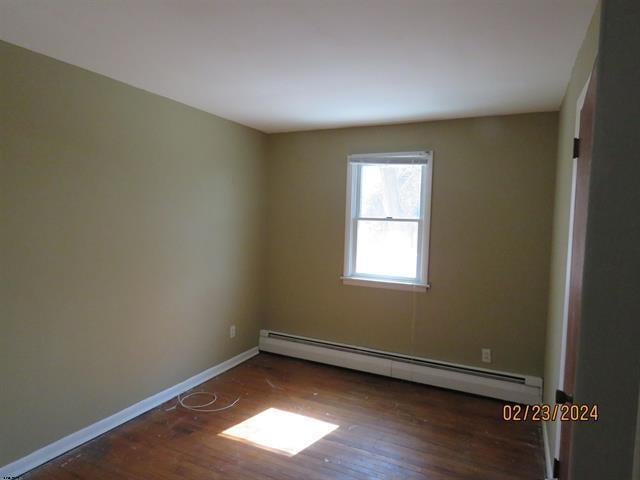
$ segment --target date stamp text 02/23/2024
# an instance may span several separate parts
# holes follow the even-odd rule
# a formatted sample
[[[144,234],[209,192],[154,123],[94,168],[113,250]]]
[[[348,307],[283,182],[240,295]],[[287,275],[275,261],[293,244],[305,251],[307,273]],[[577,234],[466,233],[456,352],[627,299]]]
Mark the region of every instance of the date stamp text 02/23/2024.
[[[513,405],[504,405],[502,411],[502,418],[506,421],[556,421],[554,420],[567,421],[592,422],[599,420],[599,412],[598,405],[558,404],[546,404],[524,405],[515,404]]]

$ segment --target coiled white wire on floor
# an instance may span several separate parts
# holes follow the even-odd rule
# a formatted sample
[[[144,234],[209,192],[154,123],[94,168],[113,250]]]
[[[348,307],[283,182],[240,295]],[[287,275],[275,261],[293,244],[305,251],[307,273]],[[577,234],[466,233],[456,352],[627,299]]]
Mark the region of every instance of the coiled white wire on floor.
[[[212,409],[206,409],[211,405],[215,404],[218,399],[216,392],[197,391],[185,395],[179,394],[177,398],[177,403],[172,407],[164,411],[170,411],[175,410],[179,406],[185,409],[197,412],[210,413],[222,411],[230,408],[236,405],[240,400],[240,396],[230,404],[223,407]],[[211,399],[205,403],[197,404],[189,404],[184,401],[188,399],[199,395],[208,395]]]

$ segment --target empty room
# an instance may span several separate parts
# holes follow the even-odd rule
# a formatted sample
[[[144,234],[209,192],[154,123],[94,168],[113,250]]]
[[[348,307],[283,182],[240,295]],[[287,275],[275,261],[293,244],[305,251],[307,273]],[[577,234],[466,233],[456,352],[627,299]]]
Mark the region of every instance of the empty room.
[[[636,0],[0,0],[0,478],[35,480],[242,480],[467,480],[640,480],[640,94],[640,3]]]

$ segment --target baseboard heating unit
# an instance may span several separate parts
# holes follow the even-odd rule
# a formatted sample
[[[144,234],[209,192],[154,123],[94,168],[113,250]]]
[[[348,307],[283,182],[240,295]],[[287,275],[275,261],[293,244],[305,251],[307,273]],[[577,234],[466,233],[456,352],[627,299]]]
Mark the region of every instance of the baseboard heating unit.
[[[260,351],[268,352],[381,375],[513,402],[525,404],[536,404],[542,401],[542,379],[537,377],[491,370],[443,362],[356,346],[331,342],[261,329],[259,343]]]

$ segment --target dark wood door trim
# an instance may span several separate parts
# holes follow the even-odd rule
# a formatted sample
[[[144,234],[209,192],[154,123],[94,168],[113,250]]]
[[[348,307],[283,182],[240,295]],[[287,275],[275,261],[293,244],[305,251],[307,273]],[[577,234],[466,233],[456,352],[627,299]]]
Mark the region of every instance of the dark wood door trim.
[[[576,180],[572,244],[571,250],[572,254],[570,266],[568,319],[567,324],[566,350],[564,377],[564,392],[573,398],[576,374],[576,365],[579,346],[579,338],[582,313],[582,299],[586,230],[588,214],[588,202],[592,152],[595,98],[597,85],[597,62],[593,70],[580,115],[579,142],[579,152],[576,168]],[[562,425],[560,449],[560,465],[559,480],[571,480],[570,468],[572,451],[571,447],[573,431],[571,423],[567,422]]]

